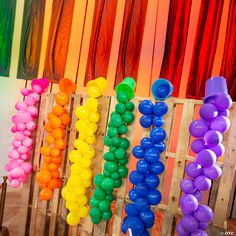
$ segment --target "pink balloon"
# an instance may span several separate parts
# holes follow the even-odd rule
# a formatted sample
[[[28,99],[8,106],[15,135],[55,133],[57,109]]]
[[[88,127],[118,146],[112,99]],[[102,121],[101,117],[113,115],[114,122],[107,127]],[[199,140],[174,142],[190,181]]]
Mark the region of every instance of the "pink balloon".
[[[28,147],[32,146],[32,144],[33,142],[31,138],[27,137],[23,140],[22,144],[26,147]]]
[[[24,173],[27,174],[31,173],[32,169],[32,167],[31,163],[25,162],[20,165],[24,170]]]
[[[14,136],[15,140],[20,141],[22,141],[25,137],[23,133],[19,132],[15,132]]]
[[[27,130],[32,131],[34,131],[36,128],[36,123],[33,121],[31,121],[27,123],[26,126]]]
[[[12,179],[11,183],[10,181],[10,186],[14,188],[16,188],[20,187],[21,183],[18,179]]]
[[[12,121],[15,125],[18,121],[17,116],[15,115],[13,115],[12,117]]]
[[[37,117],[38,113],[38,109],[34,106],[30,106],[29,105],[28,110],[30,113],[34,118]]]
[[[20,159],[26,161],[24,160],[28,160],[30,156],[29,154],[22,154],[21,156],[20,154]]]
[[[8,157],[12,159],[18,159],[20,157],[19,153],[15,150],[11,150],[8,154]]]
[[[25,154],[29,151],[27,147],[23,146],[21,146],[18,148],[18,152],[20,155]]]
[[[10,183],[13,179],[11,175],[8,175],[8,180]]]
[[[9,168],[8,172],[9,171],[15,168],[20,166],[20,164],[19,159],[13,159],[15,160],[10,160],[7,165],[8,165],[8,170]]]
[[[43,90],[41,86],[37,84],[36,84],[32,86],[32,90],[37,93],[39,94],[43,93]]]
[[[30,95],[33,97],[36,102],[39,102],[40,98],[40,95],[38,93],[34,92]]]
[[[35,105],[36,101],[34,99],[31,95],[28,95],[27,98],[26,96],[24,101],[27,106],[31,106]]]
[[[24,131],[26,127],[24,123],[18,122],[17,124],[16,122],[16,127],[17,131]]]
[[[29,137],[30,136],[32,135],[31,131],[27,130],[25,130],[24,133],[24,135]]]
[[[18,178],[22,176],[23,174],[24,176],[24,169],[20,167],[17,167],[13,169],[10,171],[10,175],[11,174],[13,178]]]
[[[16,113],[17,119],[18,122],[27,123],[32,120],[31,114],[29,112],[25,111],[19,111]]]
[[[30,94],[32,92],[28,89],[26,88],[22,88],[24,89],[21,89],[21,94],[24,96],[26,96]]]
[[[14,125],[11,129],[11,132],[14,133],[17,131],[16,125],[15,127]]]
[[[17,148],[21,146],[22,145],[21,141],[15,140],[13,140],[12,145],[13,147]]]
[[[26,111],[27,109],[27,104],[26,106],[25,102],[17,102],[15,106],[16,109],[20,111]]]
[[[27,175],[25,174],[18,178],[19,181],[23,183],[26,182],[27,178]]]

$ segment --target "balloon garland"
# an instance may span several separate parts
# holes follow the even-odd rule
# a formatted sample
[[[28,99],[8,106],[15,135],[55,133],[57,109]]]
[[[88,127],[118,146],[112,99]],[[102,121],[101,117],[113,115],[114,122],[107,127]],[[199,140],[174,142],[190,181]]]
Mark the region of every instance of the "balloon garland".
[[[211,186],[212,181],[220,177],[222,172],[221,168],[216,165],[216,161],[224,152],[224,146],[221,144],[223,139],[222,134],[228,130],[230,126],[230,122],[228,118],[229,114],[229,109],[232,103],[231,99],[227,92],[226,83],[224,77],[213,77],[207,81],[206,90],[206,96],[204,100],[204,103],[200,109],[200,115],[201,119],[196,120],[191,123],[189,127],[189,131],[192,136],[196,138],[192,143],[191,146],[192,151],[197,154],[195,161],[187,165],[185,170],[188,177],[183,179],[180,184],[181,190],[185,193],[180,200],[180,205],[183,215],[181,222],[177,226],[177,233],[181,236],[205,236],[208,234],[204,231],[207,229],[209,223],[213,218],[213,211],[206,205],[200,204],[202,197],[202,191],[207,191]],[[224,92],[218,92],[223,89],[224,87]]]
[[[53,189],[61,187],[62,183],[59,170],[61,166],[62,160],[62,154],[66,146],[66,142],[65,133],[67,125],[70,123],[70,118],[67,111],[65,107],[69,102],[69,93],[73,93],[75,90],[75,86],[73,82],[68,79],[61,79],[59,86],[60,91],[55,95],[55,100],[56,104],[49,113],[47,117],[48,120],[44,126],[45,131],[47,132],[47,136],[44,138],[45,144],[41,148],[40,152],[43,157],[43,164],[40,171],[37,174],[36,178],[39,185],[42,188],[39,194],[40,200],[48,200],[52,199]]]
[[[91,185],[92,172],[90,168],[91,164],[91,160],[95,155],[95,150],[92,146],[96,140],[95,134],[97,129],[97,124],[100,118],[97,111],[98,105],[98,97],[100,97],[107,86],[107,82],[105,78],[100,77],[87,83],[87,88],[89,97],[86,101],[85,105],[77,107],[75,111],[75,114],[78,119],[75,126],[76,130],[79,132],[79,136],[74,142],[75,150],[72,150],[69,154],[69,160],[73,163],[70,168],[71,172],[70,176],[65,186],[62,190],[62,196],[66,202],[66,207],[69,211],[66,220],[69,225],[75,225],[79,223],[80,219],[86,217],[88,214],[88,209],[87,205],[88,199],[86,193],[86,189],[90,187]]]
[[[135,187],[129,191],[129,198],[132,203],[127,204],[125,207],[126,216],[123,222],[121,230],[125,234],[129,228],[133,235],[143,235],[141,236],[149,235],[148,229],[154,225],[155,216],[153,211],[150,209],[150,205],[156,205],[160,203],[162,196],[160,192],[156,188],[159,186],[160,180],[158,176],[164,171],[164,166],[162,162],[160,162],[160,155],[166,148],[164,141],[166,137],[166,132],[162,127],[164,124],[163,116],[168,112],[168,105],[164,102],[158,102],[155,104],[148,100],[144,100],[138,105],[139,112],[143,115],[140,119],[140,125],[144,128],[149,128],[154,126],[150,133],[150,137],[145,137],[141,139],[140,145],[133,148],[132,153],[135,158],[139,159],[136,165],[136,170],[134,170],[130,173],[129,178],[130,181]],[[171,94],[172,93],[168,93],[168,98]],[[161,92],[165,93],[165,89]],[[167,86],[171,86],[168,83]],[[164,100],[164,98],[160,100]]]
[[[130,144],[128,139],[122,136],[126,134],[128,130],[127,126],[131,124],[134,119],[134,115],[132,112],[134,109],[134,104],[130,100],[134,97],[135,81],[131,78],[125,78],[116,88],[116,98],[118,102],[115,107],[115,111],[112,112],[109,119],[107,134],[104,140],[105,145],[109,148],[109,151],[104,154],[104,158],[105,162],[104,167],[103,174],[99,174],[95,176],[94,180],[95,188],[94,194],[90,201],[91,208],[89,213],[92,221],[95,224],[99,224],[102,220],[109,220],[112,216],[111,203],[114,199],[113,192],[114,188],[119,188],[122,184],[122,178],[126,177],[128,173],[128,169],[126,165],[128,161],[126,154],[127,149],[129,148]]]
[[[38,116],[38,103],[40,99],[40,95],[46,91],[48,87],[49,83],[47,79],[42,78],[32,80],[31,85],[31,89],[23,88],[21,91],[21,93],[25,98],[23,102],[17,102],[15,106],[16,110],[17,110],[16,114],[12,116],[12,121],[14,125],[11,129],[12,133],[14,133],[14,139],[12,143],[12,150],[8,153],[9,161],[4,168],[8,171],[8,179],[10,183],[11,187],[16,188],[20,187],[22,183],[26,182],[28,175],[32,172],[32,167],[31,163],[26,161],[30,158],[33,143],[32,136],[37,126],[35,121]]]

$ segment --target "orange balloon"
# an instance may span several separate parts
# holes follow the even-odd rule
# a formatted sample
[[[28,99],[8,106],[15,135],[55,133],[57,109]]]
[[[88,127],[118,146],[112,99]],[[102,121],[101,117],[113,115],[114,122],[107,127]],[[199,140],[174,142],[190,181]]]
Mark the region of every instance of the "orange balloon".
[[[39,196],[41,200],[50,200],[52,196],[52,190],[50,188],[46,187],[44,188],[40,191],[40,192]]]
[[[61,179],[57,179],[57,188],[61,188],[62,184],[62,180]]]
[[[57,128],[52,131],[52,136],[56,139],[60,139],[64,137],[65,133],[65,131],[59,128]]]
[[[56,139],[54,145],[55,143],[55,147],[59,149],[65,149],[66,145],[66,141],[63,139]]]
[[[53,108],[53,114],[57,116],[61,116],[64,112],[65,114],[65,110],[64,107],[63,107],[59,105],[55,106]]]
[[[56,117],[54,113],[52,111],[48,113],[47,117],[49,121]]]
[[[61,151],[57,148],[52,148],[50,153],[52,157],[56,157],[60,155],[61,153]]]
[[[50,171],[45,170],[41,170],[41,171],[37,173],[36,177],[37,181],[41,184],[47,184],[51,179],[51,175]]]
[[[54,128],[59,128],[61,125],[61,120],[57,117],[56,116],[54,117],[50,120],[50,125]]]
[[[52,162],[56,164],[61,164],[62,160],[62,156],[57,156],[59,157],[54,157],[52,158]]]
[[[65,106],[67,103],[68,105],[69,99],[69,98],[68,94],[61,92],[60,92],[56,94],[55,99],[55,100],[58,105]]]
[[[48,166],[48,170],[51,171],[56,171],[58,168],[57,164],[53,163],[50,163]]]
[[[41,167],[41,170],[43,170],[46,171],[44,170],[48,171],[48,163],[43,163]]]
[[[53,128],[50,123],[46,123],[44,126],[44,128],[47,132],[51,133],[53,130]]]
[[[45,137],[45,141],[49,144],[55,143],[54,142],[55,140],[53,136],[52,135],[48,135]]]
[[[47,184],[39,183],[38,184],[40,188],[44,188],[47,187]]]
[[[50,154],[51,148],[48,146],[42,146],[40,150],[40,153],[44,156],[49,156]]]
[[[70,119],[69,115],[64,113],[65,114],[63,114],[59,117],[61,121],[62,125],[66,126],[67,125],[70,123]]]
[[[44,162],[49,163],[53,162],[52,161],[52,157],[50,156],[43,156],[43,158]]]
[[[56,179],[59,178],[60,174],[61,173],[57,170],[51,172],[52,178]]]
[[[50,189],[54,189],[57,188],[58,184],[58,181],[55,179],[51,179],[48,184],[48,186]]]

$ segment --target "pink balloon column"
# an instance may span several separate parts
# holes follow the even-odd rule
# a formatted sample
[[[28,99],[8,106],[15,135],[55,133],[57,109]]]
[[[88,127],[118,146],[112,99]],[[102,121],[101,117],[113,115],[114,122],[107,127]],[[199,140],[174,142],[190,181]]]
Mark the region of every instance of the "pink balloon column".
[[[12,118],[13,126],[11,130],[14,135],[14,139],[12,143],[12,149],[8,154],[9,160],[5,167],[8,172],[8,179],[12,188],[17,188],[23,183],[27,180],[27,176],[31,173],[32,169],[31,163],[27,161],[30,157],[33,146],[32,134],[36,128],[36,123],[35,121],[38,115],[38,110],[37,106],[40,99],[40,95],[46,91],[49,85],[48,80],[44,78],[38,79],[32,80],[31,85],[31,89],[23,88],[20,93],[25,97],[24,101],[18,102],[16,103],[15,107],[17,111],[15,115],[14,114]]]
[[[191,146],[192,151],[197,154],[195,162],[190,163],[187,165],[185,170],[188,177],[183,179],[180,184],[181,190],[185,193],[180,200],[180,206],[183,214],[183,218],[177,227],[177,232],[179,236],[207,236],[206,230],[210,221],[213,219],[213,211],[206,205],[200,204],[202,197],[202,191],[206,191],[211,188],[212,181],[220,177],[222,172],[221,168],[215,164],[218,158],[224,153],[224,147],[222,143],[223,138],[222,134],[230,128],[230,120],[228,119],[230,106],[232,105],[232,101],[228,93],[225,80],[223,77],[213,77],[207,81],[206,88],[206,96],[204,99],[204,103],[200,109],[200,115],[201,119],[196,120],[191,123],[189,127],[189,131],[192,136],[196,138],[192,143]]]

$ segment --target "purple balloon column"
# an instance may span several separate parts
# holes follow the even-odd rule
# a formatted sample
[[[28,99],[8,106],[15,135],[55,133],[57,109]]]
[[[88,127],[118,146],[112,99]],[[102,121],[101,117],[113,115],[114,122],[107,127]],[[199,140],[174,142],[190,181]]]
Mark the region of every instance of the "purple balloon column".
[[[183,215],[183,217],[176,229],[179,236],[195,235],[202,236],[207,235],[206,231],[208,224],[213,218],[213,211],[206,205],[202,205],[200,204],[202,197],[202,191],[206,191],[211,188],[212,181],[220,177],[222,172],[221,168],[215,164],[218,158],[224,153],[224,147],[222,143],[223,138],[222,134],[228,130],[230,126],[230,120],[228,119],[229,113],[229,109],[232,103],[232,101],[225,88],[225,80],[221,77],[214,77],[207,82],[206,91],[206,96],[204,99],[204,103],[200,109],[200,119],[192,121],[189,127],[189,131],[192,136],[196,138],[191,145],[192,152],[196,153],[196,158],[195,162],[190,163],[187,165],[185,170],[188,177],[183,179],[180,184],[181,190],[185,193],[180,200],[180,205]],[[223,84],[224,91],[220,92],[219,83]]]
[[[20,93],[25,97],[24,101],[16,103],[15,107],[17,111],[15,115],[14,114],[12,118],[13,126],[11,130],[14,135],[14,139],[12,143],[12,149],[8,154],[9,160],[5,167],[8,172],[8,179],[12,188],[17,188],[23,183],[27,180],[27,176],[31,173],[32,169],[31,163],[26,161],[30,158],[30,154],[33,147],[33,143],[32,136],[33,132],[36,128],[36,121],[38,114],[38,110],[37,105],[40,99],[40,95],[47,90],[49,83],[47,79],[41,78],[43,79],[36,79],[31,82],[31,89],[23,88]]]

